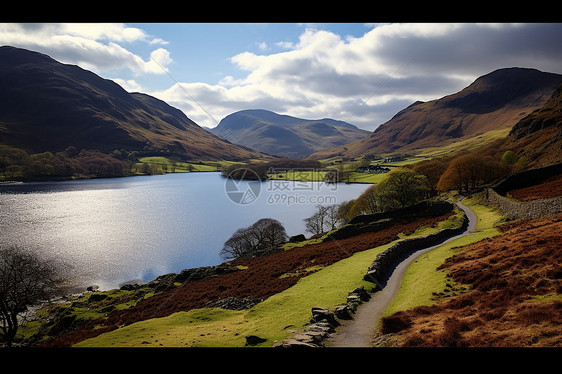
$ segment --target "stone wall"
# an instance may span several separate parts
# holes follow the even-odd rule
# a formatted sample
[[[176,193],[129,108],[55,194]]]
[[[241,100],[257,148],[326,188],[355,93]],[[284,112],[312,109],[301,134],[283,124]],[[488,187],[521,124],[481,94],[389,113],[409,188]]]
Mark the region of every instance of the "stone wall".
[[[487,201],[495,206],[506,216],[514,219],[538,217],[551,214],[562,213],[562,196],[558,197],[522,202],[499,194],[492,187],[485,190]]]
[[[443,229],[436,233],[417,238],[407,239],[401,241],[379,254],[369,268],[363,279],[375,283],[378,288],[383,288],[388,278],[398,263],[410,254],[418,250],[426,248],[430,246],[436,245],[450,238],[461,234],[466,231],[469,222],[468,217],[464,215],[461,227],[452,229]]]
[[[506,196],[509,191],[536,185],[554,176],[562,174],[562,164],[556,164],[545,167],[528,170],[509,176],[490,188],[485,189],[487,201],[497,207],[506,216],[513,219],[540,217],[546,215],[560,213],[562,212],[562,196],[553,198],[528,201],[525,202],[510,198]]]

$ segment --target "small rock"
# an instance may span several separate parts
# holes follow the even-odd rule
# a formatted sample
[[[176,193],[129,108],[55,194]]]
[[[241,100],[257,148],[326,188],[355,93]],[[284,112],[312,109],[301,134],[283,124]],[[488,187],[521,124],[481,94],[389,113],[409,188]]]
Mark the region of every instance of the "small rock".
[[[280,343],[275,345],[274,347],[285,348],[318,348],[319,346],[315,344],[301,341],[294,339],[290,339],[283,341]]]
[[[103,300],[107,298],[108,296],[105,294],[91,294],[88,300],[88,301],[93,302],[95,302]]]
[[[300,242],[306,240],[306,237],[302,234],[297,234],[299,235],[292,236],[289,238],[289,242],[291,243],[295,243]]]
[[[349,300],[350,296],[355,297],[353,298],[357,297],[362,301],[367,301],[369,300],[371,296],[369,294],[364,288],[365,287],[361,286],[352,291],[348,294],[348,298]]]
[[[350,320],[353,318],[352,315],[352,311],[349,305],[339,305],[334,308],[334,312],[337,318],[345,320]]]
[[[256,345],[262,343],[266,341],[266,339],[253,335],[249,335],[245,337],[246,339],[246,345],[250,345],[251,346]]]
[[[326,309],[320,308],[312,308],[312,323],[316,322],[325,321],[331,325],[332,327],[336,327],[340,325],[338,321],[336,319],[333,313]]]

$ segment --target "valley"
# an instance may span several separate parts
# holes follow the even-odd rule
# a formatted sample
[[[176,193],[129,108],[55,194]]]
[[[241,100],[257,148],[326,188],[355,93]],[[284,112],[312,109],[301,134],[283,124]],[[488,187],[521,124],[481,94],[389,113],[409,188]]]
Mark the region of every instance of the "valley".
[[[149,95],[127,92],[117,85],[77,66],[60,64],[46,55],[10,47],[0,47],[0,182],[19,182],[137,176],[220,171],[224,177],[235,169],[255,170],[261,181],[335,182],[345,185],[363,185],[360,195],[335,205],[338,224],[326,230],[324,226],[289,237],[266,254],[230,259],[218,265],[196,267],[161,275],[150,281],[124,284],[118,289],[80,292],[38,309],[34,319],[22,325],[15,340],[20,346],[53,347],[275,347],[286,343],[316,347],[342,323],[353,323],[353,315],[363,301],[349,295],[359,288],[372,296],[380,286],[363,278],[376,257],[397,243],[462,226],[462,213],[452,205],[461,197],[477,218],[475,231],[423,254],[406,269],[401,290],[376,326],[372,347],[561,347],[561,212],[524,218],[507,213],[489,197],[502,182],[517,175],[527,179],[526,186],[496,193],[522,204],[561,197],[560,174],[542,178],[528,177],[527,172],[562,163],[561,75],[519,68],[498,69],[483,76],[459,92],[428,102],[414,102],[371,133],[335,119],[305,120],[262,110],[239,111],[227,117],[217,129],[205,130],[175,108]],[[200,195],[177,195],[176,208],[189,201],[201,204]],[[144,207],[155,199],[145,198],[134,201]],[[316,321],[314,311],[325,311],[324,320]],[[433,211],[442,205],[452,206],[446,213]],[[104,204],[88,206],[100,213]],[[215,226],[224,212],[216,212]]]

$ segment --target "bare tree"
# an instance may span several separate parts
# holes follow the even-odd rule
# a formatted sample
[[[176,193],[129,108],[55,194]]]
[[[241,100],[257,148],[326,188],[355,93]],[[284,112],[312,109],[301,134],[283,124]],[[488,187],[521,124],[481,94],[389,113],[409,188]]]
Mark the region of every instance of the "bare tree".
[[[325,216],[326,214],[325,223],[325,227],[328,231],[335,230],[339,225],[341,221],[339,216],[338,213],[338,205],[334,204],[335,205],[330,205],[325,208]]]
[[[304,219],[306,231],[312,233],[310,234],[316,235],[320,234],[324,232],[324,227],[322,209],[316,211],[313,215],[309,217]]]
[[[221,256],[226,259],[233,259],[260,256],[271,252],[277,249],[282,243],[286,242],[288,238],[285,229],[279,221],[269,218],[264,218],[259,220],[249,227],[239,229],[225,242],[221,252]]]
[[[244,229],[239,229],[225,242],[222,250],[221,251],[221,256],[226,259],[233,259],[246,257],[252,250],[251,248],[253,247],[250,236],[246,234],[247,227]]]
[[[340,217],[338,214],[338,205],[331,205],[327,206],[317,205],[316,208],[316,212],[310,217],[304,219],[306,231],[311,233],[315,235],[319,234],[336,229],[340,222]]]
[[[51,261],[42,259],[34,253],[13,245],[12,247],[0,249],[0,320],[2,337],[7,347],[11,347],[19,326],[19,318],[27,311],[28,307],[52,299],[62,291],[65,280],[59,271],[61,266]]]

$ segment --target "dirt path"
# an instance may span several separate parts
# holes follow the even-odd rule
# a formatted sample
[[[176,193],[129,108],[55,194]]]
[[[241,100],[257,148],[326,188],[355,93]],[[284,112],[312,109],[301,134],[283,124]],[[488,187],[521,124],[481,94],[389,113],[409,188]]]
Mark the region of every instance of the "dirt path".
[[[464,233],[451,238],[440,244],[417,251],[410,256],[398,265],[393,272],[386,285],[383,289],[374,293],[369,301],[360,305],[357,310],[354,319],[344,322],[329,339],[324,342],[325,347],[371,347],[375,329],[381,315],[398,293],[405,270],[417,257],[445,243],[465,235],[475,230],[477,217],[470,209],[461,203],[462,198],[456,203],[466,214],[469,220],[469,224],[467,229]]]

